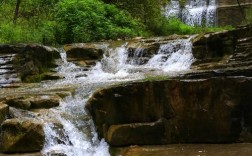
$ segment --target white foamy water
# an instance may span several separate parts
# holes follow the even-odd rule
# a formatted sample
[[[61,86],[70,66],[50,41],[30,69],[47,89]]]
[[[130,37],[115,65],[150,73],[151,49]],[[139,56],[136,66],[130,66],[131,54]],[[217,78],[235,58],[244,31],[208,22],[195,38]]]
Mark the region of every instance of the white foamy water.
[[[75,97],[69,97],[65,99],[61,103],[60,107],[56,109],[51,109],[49,116],[54,119],[55,123],[48,123],[44,126],[44,130],[46,135],[46,143],[42,152],[44,156],[45,155],[61,154],[69,156],[109,156],[108,148],[108,144],[103,140],[98,140],[92,121],[86,113],[84,109],[85,99],[84,95],[78,95]]]
[[[202,25],[210,26],[214,26],[216,21],[216,0],[187,0],[185,6],[181,7],[178,0],[171,0],[170,4],[165,8],[165,15],[168,17],[175,17],[179,18],[185,23],[192,26],[204,26]]]
[[[159,50],[157,55],[153,56],[148,62],[146,65],[146,66],[155,68],[160,69],[167,72],[175,71],[179,71],[188,70],[194,60],[192,53],[192,46],[190,41],[188,40],[190,39],[184,39],[182,40],[177,40],[171,41],[168,43],[160,46]]]
[[[75,93],[67,97],[62,100],[59,107],[51,108],[47,114],[41,117],[46,123],[44,127],[46,138],[46,142],[42,151],[42,154],[46,156],[56,155],[77,156],[109,156],[109,145],[103,140],[99,140],[95,131],[95,127],[91,118],[84,108],[86,102],[92,93],[98,88],[108,86],[116,83],[141,79],[145,78],[145,71],[152,72],[159,71],[163,73],[176,72],[185,70],[189,70],[190,66],[193,61],[190,39],[182,39],[180,40],[169,41],[168,43],[161,45],[157,54],[152,56],[146,64],[138,64],[137,61],[132,60],[128,60],[128,52],[127,43],[115,48],[107,48],[105,53],[102,59],[96,63],[96,65],[88,70],[73,63],[67,61],[67,57],[65,52],[61,51],[62,64],[58,69],[59,74],[65,77],[64,79],[56,81],[45,83],[43,87],[51,87],[74,86],[76,87]],[[133,59],[136,59],[142,56],[141,46],[135,51]]]

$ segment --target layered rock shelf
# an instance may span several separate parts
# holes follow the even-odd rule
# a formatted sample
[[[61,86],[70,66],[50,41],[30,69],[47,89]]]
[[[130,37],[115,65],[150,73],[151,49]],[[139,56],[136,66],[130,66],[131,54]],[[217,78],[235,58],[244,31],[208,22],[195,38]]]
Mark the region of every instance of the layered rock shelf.
[[[179,76],[179,78],[171,78],[167,77],[166,80],[149,80],[114,86],[96,91],[89,100],[86,106],[92,116],[100,137],[105,138],[108,143],[115,146],[138,145],[149,145],[176,143],[225,143],[252,142],[251,125],[252,116],[251,97],[252,84],[251,73],[251,57],[252,49],[251,45],[252,27],[248,26],[235,30],[216,33],[208,34],[194,38],[193,45],[193,55],[197,58],[191,68],[191,72]],[[149,139],[145,143],[146,138]]]
[[[55,118],[50,109],[59,109],[62,101],[82,91],[81,87],[91,86],[85,94],[85,98],[89,98],[85,107],[93,119],[96,130],[100,139],[104,138],[111,147],[121,147],[135,145],[167,145],[165,146],[131,147],[123,155],[154,153],[156,149],[162,155],[162,151],[169,152],[169,144],[180,143],[252,143],[252,137],[252,91],[252,26],[248,25],[234,30],[191,36],[184,36],[174,35],[166,37],[142,38],[136,38],[129,41],[123,41],[65,45],[64,48],[69,62],[73,62],[78,65],[76,70],[81,69],[83,76],[73,75],[70,80],[75,82],[65,85],[62,81],[65,75],[61,75],[55,70],[67,60],[60,60],[61,49],[37,44],[5,45],[0,45],[0,63],[1,67],[0,76],[11,81],[0,81],[0,122],[1,126],[0,151],[8,155],[15,153],[26,153],[23,155],[39,155],[46,142],[45,123],[50,122],[54,129],[58,130],[59,136],[54,141],[62,144],[71,146],[73,142],[69,141],[66,135],[64,141],[59,138],[64,135],[63,125]],[[84,71],[90,70],[96,63],[109,55],[109,48],[114,49],[120,45],[126,53],[126,63],[138,66],[146,64],[151,58],[157,54],[161,46],[175,40],[184,40],[190,40],[192,44],[192,53],[194,57],[194,61],[189,70],[174,76],[159,76],[135,81],[120,83],[111,86],[112,82],[98,85],[94,83],[86,84],[86,81],[79,83],[75,83],[78,77],[85,78]],[[90,124],[90,116],[82,116],[80,119],[84,120]],[[173,42],[175,50],[181,48],[181,43]],[[65,155],[57,151],[51,151],[50,155]],[[75,113],[79,113],[77,107],[72,110],[66,109]],[[61,112],[65,118],[69,117],[67,112]],[[190,150],[190,145],[185,145],[185,150]],[[87,131],[93,128],[82,129],[77,127],[83,131]],[[56,82],[61,85],[51,87]],[[71,104],[79,102],[72,99]],[[90,92],[94,93],[89,97]],[[139,68],[134,70],[144,70]],[[100,87],[104,85],[109,87]],[[79,116],[84,114],[77,114]]]

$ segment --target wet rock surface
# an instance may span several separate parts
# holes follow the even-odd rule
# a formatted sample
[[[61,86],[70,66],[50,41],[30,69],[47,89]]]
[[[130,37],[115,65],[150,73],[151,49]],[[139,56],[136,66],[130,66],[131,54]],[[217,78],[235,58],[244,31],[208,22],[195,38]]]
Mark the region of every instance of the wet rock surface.
[[[142,65],[148,62],[150,58],[157,54],[160,47],[160,45],[165,44],[170,41],[174,40],[185,39],[186,39],[190,36],[182,35],[170,35],[172,36],[162,37],[157,37],[146,39],[139,39],[133,40],[128,42],[127,46],[128,50],[128,62],[132,63],[130,64]],[[178,49],[180,45],[178,43],[177,47]]]
[[[66,52],[67,56],[67,60],[75,63],[83,67],[89,67],[96,64],[95,63],[96,61],[101,59],[102,58],[104,53],[107,46],[106,43],[75,43],[77,44],[72,44],[64,45],[64,49]]]
[[[109,130],[103,127],[111,127],[115,124],[121,125],[133,123],[140,123],[153,122],[162,118],[166,118],[165,127],[165,136],[160,139],[160,143],[212,143],[239,142],[241,134],[245,127],[248,129],[252,128],[251,121],[252,108],[250,107],[252,83],[251,79],[243,77],[239,78],[225,77],[227,78],[213,78],[202,80],[178,80],[152,81],[132,83],[124,86],[119,86],[106,89],[96,92],[91,98],[87,107],[92,115],[100,137],[105,137]],[[124,136],[132,135],[131,139],[134,140],[132,144],[139,144],[138,139],[130,130],[125,132]],[[155,134],[163,133],[161,129],[156,129]],[[114,135],[120,135],[120,131],[113,131]],[[144,140],[145,136],[139,131],[139,135]],[[155,144],[150,139],[148,144]],[[120,138],[117,138],[116,142],[121,142]],[[147,132],[151,128],[145,127]],[[124,142],[124,145],[129,145]]]
[[[251,26],[235,30],[208,34],[199,36],[193,39],[193,53],[196,59],[190,71],[177,77],[145,80],[123,84],[97,90],[89,100],[86,107],[92,116],[100,138],[105,138],[110,145],[117,146],[140,145],[157,145],[175,143],[219,143],[252,142],[252,122],[251,91],[252,87],[251,54]],[[48,84],[44,83],[21,83],[21,81],[54,80],[62,77],[53,70],[57,65],[55,61],[59,58],[59,51],[55,48],[39,45],[0,45],[0,63],[4,78],[8,73],[17,75],[19,79],[10,85],[5,82],[1,84],[0,95],[0,123],[2,123],[1,138],[1,151],[8,153],[20,153],[25,152],[30,155],[41,150],[44,143],[44,135],[41,128],[46,120],[59,126],[53,127],[62,133],[62,125],[52,118],[53,114],[49,113],[48,109],[59,106],[61,99],[69,95],[73,95],[78,84],[71,84],[71,86],[63,86],[59,88],[46,88],[57,81],[48,81]],[[174,39],[183,39],[189,37],[173,35],[169,37],[161,37],[147,39],[139,38],[127,42],[111,43],[111,47],[104,43],[99,46],[97,43],[68,45],[64,47],[70,61],[80,65],[77,70],[86,71],[105,55],[104,48],[114,48],[112,44],[123,46],[128,50],[128,62],[135,60],[132,64],[140,65],[145,63],[156,54],[160,46]],[[136,154],[145,155],[142,149],[135,151],[130,149],[126,155],[132,155]],[[52,151],[50,155],[65,155],[58,151]],[[161,154],[153,152],[149,146],[146,153]],[[156,150],[168,152],[166,147]],[[48,117],[42,122],[40,117]],[[62,142],[62,140],[55,138],[56,142]],[[179,44],[174,47],[180,48]]]
[[[34,82],[54,78],[56,77],[51,77],[46,74],[50,69],[56,67],[55,60],[60,58],[59,51],[55,48],[47,46],[36,44],[24,44],[10,45],[0,44],[0,66],[1,64],[0,73],[0,87],[8,87],[8,84],[15,83],[20,83],[21,81],[30,82]]]
[[[137,123],[129,124],[113,125],[109,126],[108,132],[106,133],[109,133],[105,136],[107,141],[113,146],[122,146],[136,144],[141,145],[156,144],[156,145],[160,144],[164,144],[165,142],[164,137],[165,139],[165,122],[160,119],[159,121],[150,123]]]
[[[61,98],[59,96],[55,95],[45,95],[37,96],[39,95],[35,95],[33,96],[28,96],[10,97],[6,98],[6,102],[9,106],[17,108],[26,110],[31,109],[46,108],[50,108],[59,106],[59,105]]]
[[[0,103],[0,126],[4,120],[5,121],[8,117],[9,115],[9,106],[1,102]]]
[[[175,144],[175,145],[153,146],[134,146],[116,149],[112,149],[111,151],[113,151],[111,155],[114,156],[167,156],[195,156],[199,155],[220,156],[238,156],[236,155],[245,156],[249,155],[252,151],[252,145],[250,144],[197,144],[199,145],[191,144]]]
[[[246,26],[235,30],[213,33],[197,37],[193,39],[193,54],[196,60],[192,66],[191,71],[176,78],[168,78],[165,80],[155,80],[131,83],[107,88],[96,91],[89,100],[86,106],[92,116],[97,129],[98,133],[101,138],[106,138],[110,144],[116,145],[107,135],[120,136],[122,132],[110,129],[115,129],[114,125],[120,126],[135,124],[153,122],[163,118],[165,119],[165,136],[159,139],[160,144],[177,143],[223,143],[246,142],[252,142],[251,137],[252,120],[251,97],[252,84],[251,73],[251,56],[252,49],[251,44],[252,30],[252,26]],[[125,136],[130,135],[131,145],[141,144],[135,134],[128,127],[128,131],[124,131]],[[116,142],[121,145],[128,145],[127,141],[117,137]],[[138,135],[144,140],[145,138],[139,130]],[[163,133],[161,129],[156,129],[155,133]],[[152,128],[145,127],[146,131]],[[147,144],[153,144],[150,140]]]
[[[26,152],[34,152],[39,151],[42,149],[44,142],[44,138],[43,123],[40,121],[33,119],[21,118],[18,118],[14,119],[9,119],[5,121],[2,125],[1,144],[1,152],[8,153],[16,153],[21,152],[19,153]]]

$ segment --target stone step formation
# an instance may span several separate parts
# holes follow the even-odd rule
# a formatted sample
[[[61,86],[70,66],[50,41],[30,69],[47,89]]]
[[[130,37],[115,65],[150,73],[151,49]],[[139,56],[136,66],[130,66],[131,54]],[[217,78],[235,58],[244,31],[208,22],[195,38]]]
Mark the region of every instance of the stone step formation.
[[[103,152],[107,152],[107,144],[98,140],[94,142],[88,141],[94,139],[86,138],[81,140],[83,144],[79,144],[80,139],[86,135],[75,135],[77,130],[84,132],[88,136],[95,134],[94,127],[87,128],[92,116],[99,138],[104,138],[111,147],[138,145],[155,145],[175,143],[221,143],[252,142],[251,121],[251,88],[252,84],[251,49],[252,26],[246,26],[235,30],[212,33],[190,37],[174,35],[168,37],[131,40],[119,47],[124,57],[122,62],[117,59],[118,55],[113,55],[116,51],[111,50],[104,42],[99,46],[95,43],[65,45],[65,59],[60,60],[60,51],[52,47],[29,45],[14,48],[8,44],[1,50],[1,69],[5,69],[3,73],[12,73],[13,69],[20,75],[22,67],[35,67],[25,71],[29,75],[23,75],[24,80],[31,75],[40,74],[42,63],[54,62],[54,66],[49,66],[57,74],[64,74],[60,79],[53,79],[39,83],[21,83],[18,88],[0,88],[0,108],[1,140],[0,146],[1,152],[7,153],[31,153],[31,155],[71,155],[74,150],[81,153],[95,152],[97,147]],[[190,68],[174,76],[170,75],[153,75],[153,78],[137,76],[141,78],[123,82],[130,77],[115,77],[124,66],[129,66],[129,75],[142,73],[147,75],[154,71],[163,72],[162,64],[173,54],[178,54],[178,60],[186,54],[181,48],[185,50],[194,56],[193,63]],[[160,60],[161,68],[151,68],[147,63],[157,55],[165,56]],[[10,63],[16,64],[15,58],[19,58],[22,63],[18,68],[13,68]],[[189,49],[182,41],[188,41],[192,42]],[[69,68],[69,71],[55,70],[59,67]],[[37,153],[44,149],[44,145],[48,145],[46,153]],[[68,121],[61,122],[58,119],[60,115]],[[6,53],[6,47],[11,47],[12,53]],[[84,105],[89,112],[83,113]],[[89,78],[95,71],[98,75]],[[32,56],[21,55],[29,52]],[[143,147],[148,149],[153,152],[152,147]],[[121,62],[125,64],[117,69]],[[108,73],[100,71],[105,68]],[[88,150],[82,147],[87,144]],[[165,150],[157,146],[157,150]],[[146,61],[141,62],[142,56]],[[99,62],[102,67],[98,69]],[[75,129],[70,128],[74,125]]]
[[[16,83],[20,83],[21,81],[19,77],[18,78],[18,73],[16,72],[13,64],[13,60],[16,54],[0,54],[0,88],[8,87],[11,84]]]

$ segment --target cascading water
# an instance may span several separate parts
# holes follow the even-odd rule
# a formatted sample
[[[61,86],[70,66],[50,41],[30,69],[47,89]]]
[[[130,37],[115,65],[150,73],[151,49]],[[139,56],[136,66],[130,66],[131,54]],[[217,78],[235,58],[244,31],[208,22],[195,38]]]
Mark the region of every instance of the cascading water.
[[[161,45],[158,53],[150,58],[146,64],[137,65],[136,62],[128,60],[128,53],[127,42],[118,47],[114,48],[107,48],[106,52],[102,60],[98,62],[94,67],[89,70],[84,70],[80,67],[70,62],[66,62],[66,53],[62,51],[61,53],[63,64],[58,69],[59,73],[66,78],[55,82],[51,82],[43,83],[44,87],[51,87],[74,86],[77,88],[74,94],[67,97],[62,100],[59,107],[51,108],[46,115],[40,117],[46,122],[44,129],[46,136],[46,142],[41,154],[50,156],[53,155],[80,156],[110,156],[107,143],[103,140],[100,141],[97,136],[92,120],[84,108],[86,101],[93,92],[100,87],[109,86],[109,85],[124,81],[130,81],[144,78],[145,74],[143,71],[159,71],[166,72],[186,70],[188,69],[193,61],[190,39],[182,39],[178,40],[170,41],[168,43]],[[141,57],[140,54],[134,57]],[[138,70],[140,69],[146,69],[144,70]]]
[[[167,6],[165,10],[166,10],[165,13],[167,17],[175,17],[179,18],[185,23],[192,26],[203,26],[201,25],[210,26],[214,26],[216,22],[216,0],[187,0],[184,6],[181,6],[179,2],[179,0],[171,0],[170,4]]]
[[[190,66],[193,61],[193,57],[191,51],[191,47],[192,47],[191,43],[186,40],[175,40],[177,41],[172,41],[166,44],[160,46],[160,48],[157,55],[153,56],[148,62],[146,65],[150,67],[154,67],[158,69],[162,69],[162,70],[167,72],[171,71],[171,72],[184,70],[189,69]]]

